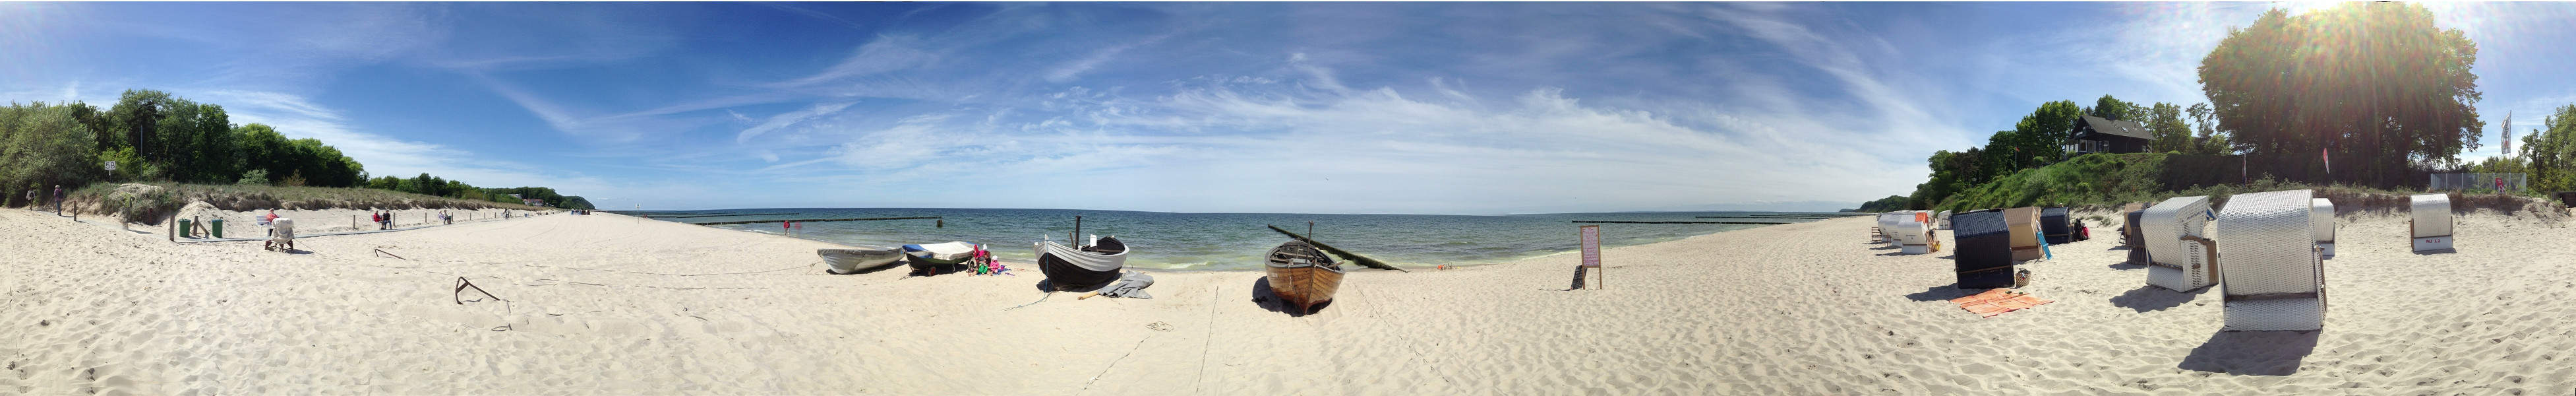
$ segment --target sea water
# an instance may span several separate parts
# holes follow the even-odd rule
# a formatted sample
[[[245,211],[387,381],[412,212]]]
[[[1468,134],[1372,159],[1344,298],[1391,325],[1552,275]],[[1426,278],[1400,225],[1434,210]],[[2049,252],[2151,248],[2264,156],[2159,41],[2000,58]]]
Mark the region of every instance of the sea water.
[[[1644,212],[1502,215],[1267,214],[1243,213],[1175,213],[1087,210],[1018,209],[824,209],[800,208],[638,212],[629,214],[656,216],[690,216],[730,213],[716,216],[656,219],[675,222],[768,221],[763,223],[716,225],[712,227],[776,234],[869,248],[956,241],[984,244],[1000,258],[1022,261],[1034,260],[1034,244],[1040,240],[1069,241],[1079,215],[1082,235],[1116,236],[1132,249],[1126,265],[1139,268],[1182,270],[1247,270],[1260,268],[1260,254],[1291,239],[1264,226],[1273,225],[1303,235],[1311,231],[1315,240],[1352,252],[1408,268],[1487,264],[1570,252],[1578,249],[1578,221],[1762,221],[1805,222],[1811,219],[1765,218],[1703,218],[1699,216],[1739,216],[1779,214],[1783,212]],[[1698,235],[1756,227],[1739,224],[1602,224],[1602,244],[1613,247],[1668,241]],[[885,217],[941,217],[936,219],[818,222],[804,223],[790,234],[776,219],[881,218]]]

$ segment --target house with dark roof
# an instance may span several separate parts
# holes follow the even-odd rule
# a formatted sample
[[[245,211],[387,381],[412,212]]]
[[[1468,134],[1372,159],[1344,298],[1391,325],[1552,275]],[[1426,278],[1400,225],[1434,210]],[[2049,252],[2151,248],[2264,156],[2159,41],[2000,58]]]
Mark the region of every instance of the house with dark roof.
[[[2136,122],[2108,119],[2086,115],[2077,120],[2072,138],[2064,145],[2071,156],[2090,153],[2134,153],[2147,152],[2152,135],[2144,126]]]

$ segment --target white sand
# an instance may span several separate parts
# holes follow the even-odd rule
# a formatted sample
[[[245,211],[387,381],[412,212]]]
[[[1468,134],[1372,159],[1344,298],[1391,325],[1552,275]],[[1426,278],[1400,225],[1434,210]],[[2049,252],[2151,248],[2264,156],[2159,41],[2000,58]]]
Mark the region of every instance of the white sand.
[[[383,393],[388,394],[1066,394],[1634,394],[2273,393],[2576,392],[2575,255],[2564,226],[2485,215],[2462,218],[2458,254],[2407,253],[2402,219],[2379,214],[2347,219],[2339,256],[2327,264],[2333,308],[2321,333],[2224,333],[2214,292],[2175,293],[2145,286],[2141,267],[2123,265],[2112,233],[2055,249],[2058,259],[2032,265],[2038,281],[2026,291],[2058,302],[1985,320],[1955,308],[1948,254],[1899,256],[1865,242],[1867,217],[1767,227],[1606,251],[1608,289],[1564,292],[1575,257],[1558,255],[1499,265],[1407,273],[1354,269],[1333,306],[1295,318],[1253,303],[1255,272],[1158,272],[1153,299],[1076,299],[1066,292],[1021,310],[1003,310],[1041,298],[1033,265],[1016,277],[948,275],[906,278],[901,270],[842,276],[822,275],[812,251],[826,243],[610,215],[560,215],[389,233],[305,239],[302,254],[262,252],[255,243],[181,244],[22,210],[4,210],[0,223],[0,393],[215,394]],[[455,304],[450,292],[459,276],[507,300]],[[1007,250],[1028,241],[989,241]],[[376,248],[411,259],[373,257]]]

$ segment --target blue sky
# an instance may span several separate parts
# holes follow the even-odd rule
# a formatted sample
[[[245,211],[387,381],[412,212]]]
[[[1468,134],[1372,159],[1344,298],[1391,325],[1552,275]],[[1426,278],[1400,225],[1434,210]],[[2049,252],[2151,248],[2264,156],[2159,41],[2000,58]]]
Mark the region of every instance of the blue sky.
[[[236,123],[266,122],[290,137],[317,137],[357,158],[375,175],[433,174],[482,186],[546,185],[612,208],[869,207],[1071,208],[1158,211],[1484,214],[1645,210],[1830,210],[1913,189],[1931,151],[1976,146],[2042,102],[2114,95],[2135,102],[2202,103],[2193,67],[2225,33],[2267,7],[2314,8],[2322,4],[1994,3],[1538,3],[1074,3],[643,3],[600,4],[444,3],[10,3],[0,13],[0,99],[112,103],[120,90],[145,87],[227,107]],[[2576,4],[2435,4],[2444,26],[2461,28],[2482,47],[2477,69],[2491,131],[2509,110],[2526,130],[2555,105],[2576,103],[2576,83],[2562,68],[2576,58]],[[2495,155],[2493,143],[2468,157]]]

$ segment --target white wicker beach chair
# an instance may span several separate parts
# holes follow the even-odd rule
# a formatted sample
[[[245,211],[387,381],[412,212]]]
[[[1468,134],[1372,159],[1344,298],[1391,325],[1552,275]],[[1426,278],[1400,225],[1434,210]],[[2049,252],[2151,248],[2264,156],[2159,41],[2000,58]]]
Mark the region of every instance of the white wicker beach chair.
[[[1953,230],[1952,225],[1948,222],[1954,211],[1946,211],[1939,211],[1935,217],[1935,228],[1941,230]]]
[[[2204,238],[2203,227],[2215,215],[2210,211],[2209,196],[2191,196],[2171,198],[2141,212],[2140,228],[2149,257],[2148,284],[2177,291],[2190,291],[2209,286],[2216,281],[2214,276],[2219,271],[2212,240]]]
[[[2327,306],[2321,257],[2315,244],[2314,203],[2310,189],[2233,195],[2217,221],[2217,237],[2225,242],[2217,247],[2228,264],[2222,273],[2225,331],[2301,331],[2320,330]]]
[[[1900,248],[1899,254],[1923,254],[1929,252],[1930,236],[1929,225],[1925,223],[1929,216],[1917,211],[1898,212],[1895,217],[1891,234],[1895,237]]]
[[[2412,250],[2416,252],[2452,249],[2454,237],[2453,222],[2450,203],[2446,194],[2425,194],[2410,196],[2410,233],[2412,240]]]
[[[2334,207],[2331,201],[2325,198],[2312,198],[2310,217],[2315,238],[2315,244],[2320,248],[2321,256],[2330,257],[2334,255],[2335,233],[2337,227]]]
[[[1911,218],[1913,212],[1907,211],[1884,212],[1878,216],[1879,225],[1884,242],[1891,246],[1900,246],[1904,243],[1900,238],[1904,220]]]
[[[294,221],[289,218],[277,218],[270,223],[273,232],[268,241],[264,244],[264,249],[291,250],[293,246],[295,230]]]

